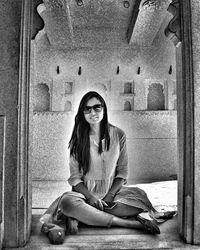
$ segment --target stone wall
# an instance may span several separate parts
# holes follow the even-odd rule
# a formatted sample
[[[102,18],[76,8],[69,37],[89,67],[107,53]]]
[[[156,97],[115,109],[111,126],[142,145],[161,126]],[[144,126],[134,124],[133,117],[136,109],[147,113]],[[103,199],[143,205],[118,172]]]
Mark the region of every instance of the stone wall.
[[[60,180],[67,179],[69,175],[68,168],[68,155],[67,144],[70,138],[73,124],[73,119],[82,95],[90,90],[96,90],[103,96],[106,101],[110,115],[110,121],[126,131],[129,155],[130,182],[147,181],[163,179],[169,179],[171,175],[176,175],[177,169],[177,151],[176,144],[177,140],[176,125],[176,75],[175,46],[164,36],[165,22],[160,26],[160,30],[151,42],[142,45],[133,43],[129,44],[121,38],[114,42],[97,44],[88,35],[87,42],[81,37],[76,38],[76,44],[66,43],[65,30],[56,31],[49,23],[48,16],[51,12],[45,11],[40,13],[45,23],[45,28],[39,32],[32,42],[31,73],[31,98],[34,112],[33,125],[32,165],[33,179],[50,180]],[[98,37],[98,30],[94,27],[93,34]]]
[[[138,111],[136,112],[122,111],[120,112],[109,112],[110,122],[124,130],[127,136],[127,141],[129,160],[129,183],[147,182],[151,181],[166,180],[170,179],[177,174],[177,150],[176,111]],[[67,149],[73,126],[75,112],[35,112],[33,120],[34,131],[33,138],[33,150],[32,154],[33,158],[32,163],[32,175],[34,180],[67,180],[69,173],[68,159],[69,153]]]
[[[111,110],[124,110],[124,105],[128,100],[132,110],[145,110],[149,107],[147,102],[149,93],[152,88],[158,86],[162,88],[164,99],[163,109],[168,110],[172,110],[176,109],[176,94],[175,51],[174,47],[165,41],[164,46],[156,48],[152,46],[147,48],[145,46],[142,50],[136,47],[126,46],[119,48],[99,48],[93,49],[83,48],[77,49],[55,48],[47,44],[47,39],[44,34],[40,39],[36,39],[32,44],[33,55],[32,60],[32,67],[34,71],[34,77],[32,83],[34,93],[33,98],[35,105],[35,111],[44,111],[44,105],[45,101],[40,99],[43,92],[49,100],[49,105],[47,104],[49,111],[64,111],[71,108],[75,112],[81,97],[85,92],[92,89],[98,91],[103,94]],[[130,93],[124,93],[126,84],[132,84]],[[38,102],[41,102],[41,110],[38,109]],[[69,90],[69,85],[71,85],[71,93]],[[172,71],[169,72],[170,66]],[[46,95],[44,92],[46,88]]]

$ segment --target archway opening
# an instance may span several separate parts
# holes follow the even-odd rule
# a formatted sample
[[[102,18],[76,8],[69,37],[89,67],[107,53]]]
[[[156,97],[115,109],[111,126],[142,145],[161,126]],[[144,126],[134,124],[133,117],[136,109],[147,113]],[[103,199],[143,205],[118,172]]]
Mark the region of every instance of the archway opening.
[[[160,107],[160,106],[159,105],[159,107]]]

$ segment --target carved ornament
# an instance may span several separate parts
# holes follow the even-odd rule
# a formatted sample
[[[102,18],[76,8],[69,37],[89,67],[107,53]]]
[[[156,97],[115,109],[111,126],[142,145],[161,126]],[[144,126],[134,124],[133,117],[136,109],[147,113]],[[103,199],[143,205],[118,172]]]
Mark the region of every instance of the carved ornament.
[[[168,8],[168,10],[173,16],[173,17],[169,23],[166,29],[165,30],[165,35],[171,39],[176,47],[180,42],[181,41],[180,34],[180,17],[179,4],[179,0],[173,0],[170,4]]]

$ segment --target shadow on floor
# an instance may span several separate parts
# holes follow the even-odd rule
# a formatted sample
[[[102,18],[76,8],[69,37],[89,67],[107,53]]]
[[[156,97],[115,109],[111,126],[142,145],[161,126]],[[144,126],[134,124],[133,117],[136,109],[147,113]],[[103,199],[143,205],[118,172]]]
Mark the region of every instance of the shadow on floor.
[[[106,229],[108,228],[88,227],[84,226],[80,227],[77,235],[68,235],[65,239],[64,244],[60,245],[51,245],[47,237],[40,232],[39,215],[33,215],[32,224],[32,228],[31,237],[29,243],[23,248],[18,248],[18,250],[58,250],[62,249],[69,250],[96,250],[129,249],[153,249],[151,250],[162,249],[200,249],[200,246],[194,246],[186,244],[179,238],[178,230],[177,225],[177,215],[172,219],[167,221],[159,226],[161,231],[161,235],[151,235],[143,231],[136,230],[132,229],[112,228]]]

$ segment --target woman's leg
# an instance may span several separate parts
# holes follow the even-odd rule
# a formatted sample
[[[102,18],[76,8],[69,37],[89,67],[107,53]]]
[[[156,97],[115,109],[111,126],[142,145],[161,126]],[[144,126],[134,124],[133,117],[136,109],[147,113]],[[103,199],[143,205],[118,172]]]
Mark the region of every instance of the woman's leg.
[[[115,215],[101,211],[97,209],[86,203],[84,199],[70,195],[64,195],[61,200],[60,203],[59,207],[61,210],[61,212],[67,216],[74,218],[88,225],[99,226],[107,227],[114,226],[129,228],[141,229],[149,231],[151,233],[160,233],[159,229],[153,222],[145,220],[145,224],[140,221],[133,219],[126,219],[120,218]],[[133,212],[128,215],[133,216],[138,215],[138,213],[142,211],[140,211],[137,209]]]
[[[114,208],[110,209],[106,209],[106,206],[105,208],[105,212],[109,213],[118,217],[131,217],[136,216],[144,211],[143,210],[143,209],[131,206],[118,202],[117,201],[117,205]]]
[[[156,224],[153,221],[147,220],[143,218],[138,215],[137,218],[137,220],[133,219],[125,219],[114,216],[112,222],[111,226],[117,226],[122,227],[135,229],[139,229],[147,231],[152,234],[160,234],[160,230]]]
[[[59,204],[59,208],[61,211],[65,216],[74,218],[83,223],[88,225],[99,226],[110,227],[112,222],[113,216],[113,215],[104,212],[97,209],[86,203],[85,199],[76,196],[70,195],[66,193],[66,194],[63,195],[61,200]]]

